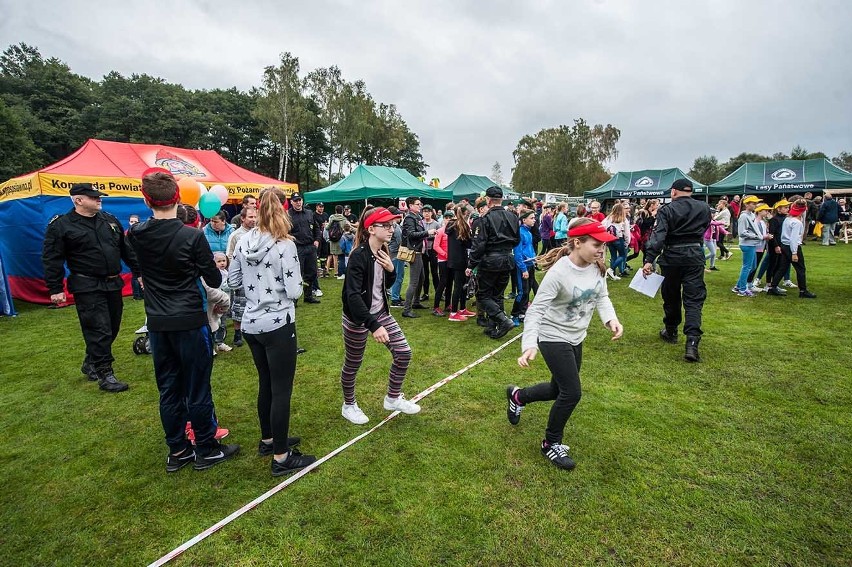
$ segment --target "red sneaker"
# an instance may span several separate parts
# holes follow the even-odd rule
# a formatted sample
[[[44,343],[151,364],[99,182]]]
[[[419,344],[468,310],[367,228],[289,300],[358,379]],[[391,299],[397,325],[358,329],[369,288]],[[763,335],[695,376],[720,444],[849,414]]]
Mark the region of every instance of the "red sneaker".
[[[463,322],[467,320],[466,317],[462,316],[460,313],[456,312],[457,313],[451,313],[449,317],[448,318],[449,321],[458,322]]]
[[[217,426],[216,434],[215,432],[214,439],[219,440],[223,439],[229,435],[229,430],[224,428],[218,427]]]
[[[187,422],[185,431],[186,437],[190,442],[190,443],[194,445],[195,443],[195,435],[191,425],[191,422]]]
[[[470,311],[465,308],[457,313],[460,315],[466,317],[471,317],[476,316],[476,313]]]

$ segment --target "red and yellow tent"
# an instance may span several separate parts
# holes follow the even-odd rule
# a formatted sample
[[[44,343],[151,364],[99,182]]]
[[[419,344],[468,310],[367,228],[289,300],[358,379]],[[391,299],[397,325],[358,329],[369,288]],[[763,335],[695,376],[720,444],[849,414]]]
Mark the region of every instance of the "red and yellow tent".
[[[136,213],[143,220],[151,215],[141,196],[141,173],[151,167],[163,167],[178,177],[191,177],[208,187],[219,184],[228,188],[230,202],[240,202],[245,195],[256,195],[265,187],[278,186],[289,195],[298,190],[298,186],[261,175],[233,164],[214,151],[185,149],[159,145],[121,143],[91,139],[67,158],[29,174],[14,178],[0,185],[0,247],[13,296],[22,300],[39,303],[50,303],[43,279],[41,252],[46,225],[53,215],[66,213],[72,208],[68,192],[73,183],[88,182],[109,195],[103,202],[105,210],[116,216],[126,228],[129,216]],[[129,293],[129,284],[124,291]]]

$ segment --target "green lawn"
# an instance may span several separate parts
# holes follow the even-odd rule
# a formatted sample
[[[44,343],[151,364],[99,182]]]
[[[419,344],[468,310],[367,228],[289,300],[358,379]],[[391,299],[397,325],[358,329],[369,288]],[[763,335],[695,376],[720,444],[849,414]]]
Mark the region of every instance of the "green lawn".
[[[596,318],[585,345],[583,398],[565,433],[578,469],[568,474],[547,463],[538,450],[550,405],[529,405],[515,429],[505,419],[504,391],[506,383],[530,384],[547,376],[540,356],[530,371],[517,368],[518,343],[425,398],[419,416],[401,416],[179,557],[176,565],[553,565],[578,564],[695,565],[851,565],[852,559],[852,394],[850,388],[849,300],[852,289],[852,245],[823,248],[813,243],[805,248],[814,301],[773,297],[739,298],[729,292],[739,270],[739,254],[709,275],[701,365],[683,363],[683,347],[660,342],[661,303],[628,291],[626,279],[609,286],[626,335],[613,343]],[[174,475],[164,473],[165,450],[150,357],[131,354],[132,333],[144,320],[141,302],[126,301],[123,331],[115,345],[117,375],[132,384],[127,393],[106,395],[79,373],[83,345],[74,309],[53,310],[19,303],[20,317],[0,319],[0,406],[3,435],[0,441],[0,476],[5,484],[0,500],[0,565],[137,565],[151,562],[277,484],[270,475],[268,460],[257,457],[256,377],[247,347],[217,357],[213,377],[217,414],[244,451],[233,461],[201,473],[187,468]],[[293,403],[292,432],[303,437],[303,451],[322,456],[364,430],[340,417],[340,281],[323,280],[323,304],[298,307],[299,342],[309,351],[300,357]],[[410,397],[496,347],[473,323],[453,324],[425,315],[402,323],[416,355],[404,389]],[[381,407],[390,355],[372,342],[359,378],[357,399],[374,424],[386,415]]]

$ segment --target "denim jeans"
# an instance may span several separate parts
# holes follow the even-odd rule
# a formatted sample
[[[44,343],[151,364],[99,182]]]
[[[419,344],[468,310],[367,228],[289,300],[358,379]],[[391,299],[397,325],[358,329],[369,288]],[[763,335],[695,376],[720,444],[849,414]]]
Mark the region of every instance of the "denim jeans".
[[[401,300],[401,290],[405,274],[406,262],[395,258],[392,261],[394,266],[396,277],[394,283],[391,287],[391,300],[396,301]]]
[[[611,255],[610,268],[614,270],[618,269],[619,273],[623,274],[626,269],[626,257],[627,253],[625,240],[620,238],[607,244]]]
[[[825,245],[832,243],[835,243],[835,239],[834,234],[837,223],[824,223],[822,229],[822,244]]]
[[[704,244],[707,249],[708,253],[705,255],[705,259],[710,261],[710,268],[715,267],[717,248],[717,244],[716,240],[712,239],[705,239]]]
[[[755,265],[756,261],[756,246],[745,246],[740,243],[740,250],[742,254],[742,266],[739,278],[736,284],[736,288],[740,290],[747,290],[748,277]]]

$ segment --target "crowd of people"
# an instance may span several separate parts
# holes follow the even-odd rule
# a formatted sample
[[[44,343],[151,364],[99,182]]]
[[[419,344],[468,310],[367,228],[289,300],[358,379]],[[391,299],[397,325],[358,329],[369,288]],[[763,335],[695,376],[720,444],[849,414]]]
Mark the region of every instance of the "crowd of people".
[[[735,235],[743,263],[732,292],[747,298],[762,290],[777,297],[796,284],[801,298],[816,298],[807,286],[803,245],[817,234],[825,246],[835,245],[839,221],[849,220],[845,202],[826,193],[820,200],[796,196],[769,204],[754,195],[720,200],[712,206],[693,198],[689,180],[674,182],[668,204],[657,199],[617,200],[605,210],[597,200],[577,206],[520,199],[505,206],[501,187],[491,187],[471,204],[466,198],[437,210],[414,196],[389,208],[368,205],[357,218],[348,205],[337,205],[330,216],[320,202],[311,211],[300,196],[272,188],[244,198],[232,224],[223,210],[203,224],[195,209],[181,204],[175,178],[156,167],[142,176],[142,193],[154,216],[146,221],[133,218],[126,234],[117,218],[101,210],[101,193],[88,184],[75,184],[70,192],[75,209],[50,221],[44,245],[45,278],[53,303],[64,303],[63,278],[66,263],[86,346],[82,372],[108,393],[128,389],[113,373],[111,347],[122,321],[121,261],[131,269],[134,299],[144,299],[150,345],[160,397],[160,415],[169,451],[165,470],[172,473],[189,464],[202,471],[237,455],[240,446],[220,442],[229,432],[218,425],[210,382],[214,356],[247,344],[258,374],[259,455],[270,457],[274,477],[299,471],[317,459],[298,450],[301,439],[290,434],[291,399],[298,353],[296,314],[298,303],[320,304],[322,278],[342,279],[342,417],[358,426],[370,421],[356,401],[356,382],[369,336],[389,349],[391,358],[384,410],[416,415],[422,408],[404,396],[403,387],[413,351],[396,317],[416,319],[422,309],[455,324],[474,318],[487,337],[499,339],[516,327],[524,326],[520,366],[527,367],[540,349],[552,379],[532,387],[507,387],[507,417],[516,426],[526,403],[554,400],[541,448],[543,456],[563,470],[575,467],[563,442],[563,428],[580,398],[582,343],[595,310],[616,340],[624,332],[608,294],[607,280],[614,282],[631,273],[630,261],[640,256],[645,276],[658,269],[664,277],[662,341],[676,344],[682,321],[686,343],[684,360],[698,363],[705,274],[719,271],[715,263],[733,258],[728,239]],[[227,327],[232,326],[232,346],[226,343]],[[790,282],[790,267],[796,271],[797,284]]]

